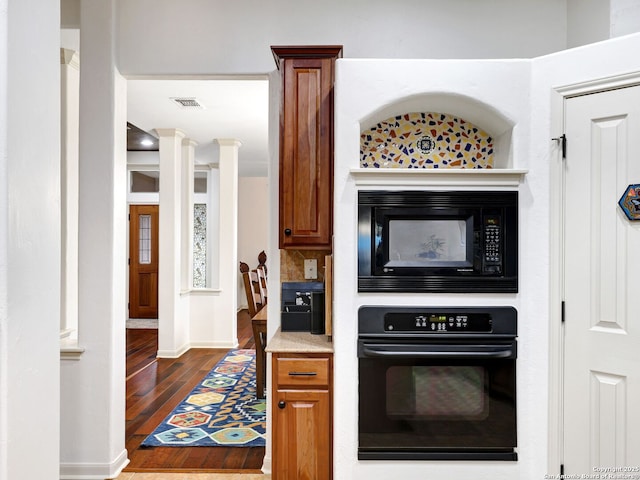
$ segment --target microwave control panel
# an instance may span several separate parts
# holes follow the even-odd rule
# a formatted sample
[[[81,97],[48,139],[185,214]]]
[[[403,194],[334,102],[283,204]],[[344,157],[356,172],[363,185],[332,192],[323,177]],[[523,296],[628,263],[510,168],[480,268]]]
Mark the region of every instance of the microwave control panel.
[[[499,215],[486,215],[483,217],[484,243],[483,261],[484,265],[483,272],[490,273],[500,274],[502,269],[502,230]]]

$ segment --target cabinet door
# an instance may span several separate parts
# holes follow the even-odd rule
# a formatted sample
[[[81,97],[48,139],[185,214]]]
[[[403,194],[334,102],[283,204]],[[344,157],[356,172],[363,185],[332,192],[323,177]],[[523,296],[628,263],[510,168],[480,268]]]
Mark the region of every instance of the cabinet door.
[[[332,471],[331,460],[330,400],[328,391],[291,391],[277,391],[273,410],[274,422],[273,475],[274,480],[330,480]]]
[[[331,248],[332,224],[333,131],[333,58],[290,58],[283,62],[282,110],[281,116],[280,189],[280,248],[294,247]]]

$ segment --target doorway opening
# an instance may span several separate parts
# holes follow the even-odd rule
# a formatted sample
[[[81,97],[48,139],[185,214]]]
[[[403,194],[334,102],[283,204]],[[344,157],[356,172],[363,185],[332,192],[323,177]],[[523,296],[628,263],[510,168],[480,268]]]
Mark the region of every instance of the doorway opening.
[[[268,76],[253,76],[233,78],[159,78],[129,79],[127,83],[127,122],[152,135],[157,128],[174,128],[182,131],[194,144],[193,213],[188,237],[180,241],[189,245],[190,253],[180,259],[181,268],[189,270],[181,287],[180,296],[202,298],[216,290],[218,219],[216,212],[218,149],[214,139],[235,138],[243,143],[238,153],[238,168],[240,192],[245,179],[263,178],[266,186],[269,160],[268,141]],[[163,332],[161,323],[156,330],[127,329],[126,444],[131,462],[125,471],[198,471],[216,472],[243,471],[247,473],[261,473],[265,447],[201,449],[196,447],[170,447],[138,448],[143,440],[227,352],[227,348],[191,348],[177,358],[157,358],[158,338],[176,332]],[[153,280],[149,275],[143,280],[134,278],[134,255],[147,262],[143,248],[135,252],[133,243],[147,242],[140,222],[134,226],[132,209],[159,202],[159,190],[137,193],[148,197],[131,202],[130,247],[131,256],[130,301],[135,290],[152,288]],[[139,170],[148,177],[153,170],[159,176],[159,151],[129,151],[127,157],[129,173]],[[239,310],[237,320],[238,348],[254,348],[250,319],[246,310]],[[261,209],[260,217],[267,219],[268,191],[265,185],[263,198],[256,198],[256,189],[251,187],[253,211]],[[197,330],[187,321],[178,328],[189,330],[190,342],[198,343]],[[239,211],[238,226],[240,236],[251,228],[244,228],[243,212]],[[137,294],[141,299],[150,300],[153,296],[147,292]],[[201,223],[208,231],[203,237],[197,228]],[[198,257],[198,248],[204,245],[205,254]],[[267,228],[263,230],[265,241],[261,249],[266,249]],[[175,102],[176,98],[196,100],[192,102]],[[158,269],[162,269],[164,259],[160,256]],[[161,284],[157,295],[161,300],[163,293]],[[154,195],[158,199],[149,203],[149,195]],[[147,268],[148,263],[142,263],[142,269]],[[133,308],[129,317],[135,317]]]

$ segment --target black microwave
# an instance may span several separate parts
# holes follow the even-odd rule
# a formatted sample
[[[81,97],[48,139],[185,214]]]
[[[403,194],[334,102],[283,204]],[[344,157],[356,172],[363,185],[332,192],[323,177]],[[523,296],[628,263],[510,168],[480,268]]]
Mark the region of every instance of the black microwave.
[[[465,293],[470,292],[501,293],[514,293],[518,291],[518,191],[472,191],[358,191],[358,292],[442,292]]]

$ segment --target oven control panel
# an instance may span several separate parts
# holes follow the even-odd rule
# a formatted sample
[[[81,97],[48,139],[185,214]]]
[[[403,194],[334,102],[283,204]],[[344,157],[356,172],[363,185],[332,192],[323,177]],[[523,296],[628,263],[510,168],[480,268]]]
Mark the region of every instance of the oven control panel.
[[[395,312],[390,312],[385,315],[384,322],[384,329],[388,332],[422,332],[427,333],[450,332],[492,332],[492,319],[490,314],[484,313],[427,312],[423,313]]]

